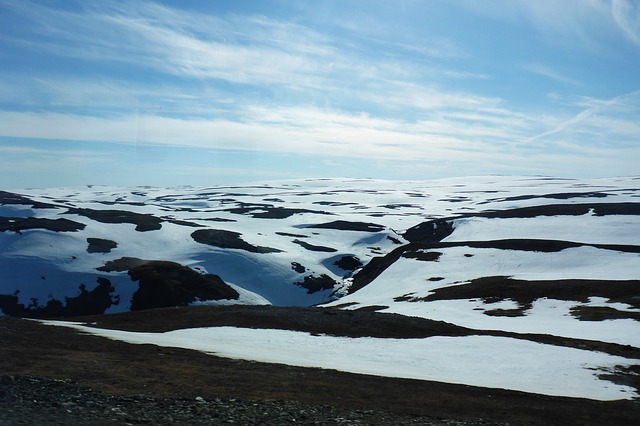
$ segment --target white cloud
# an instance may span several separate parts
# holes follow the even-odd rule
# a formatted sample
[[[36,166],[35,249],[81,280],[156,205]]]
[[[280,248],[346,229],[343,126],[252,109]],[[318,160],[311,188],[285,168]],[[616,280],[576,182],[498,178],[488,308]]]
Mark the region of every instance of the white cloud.
[[[625,37],[637,43],[640,41],[639,7],[634,0],[528,0],[486,0],[479,2],[460,0],[456,4],[477,14],[507,22],[530,25],[538,31],[548,43],[557,44],[583,49],[605,55],[613,53],[608,48],[612,39]]]
[[[522,65],[525,70],[545,77],[554,80],[564,83],[568,83],[574,85],[578,85],[580,84],[577,80],[562,73],[546,65],[538,63],[530,63]]]
[[[640,132],[640,127],[637,122],[636,114],[640,105],[640,90],[605,100],[587,99],[581,99],[577,105],[585,108],[571,118],[557,122],[552,128],[531,137],[526,142],[528,143],[558,135],[570,133],[584,135],[589,132],[591,137],[584,141],[587,145],[594,137],[601,140],[606,138],[617,144],[624,144],[628,138],[636,139]],[[630,112],[629,116],[623,115]]]
[[[612,14],[616,22],[629,39],[640,46],[640,5],[637,1],[629,0],[612,0],[611,11],[612,9]]]

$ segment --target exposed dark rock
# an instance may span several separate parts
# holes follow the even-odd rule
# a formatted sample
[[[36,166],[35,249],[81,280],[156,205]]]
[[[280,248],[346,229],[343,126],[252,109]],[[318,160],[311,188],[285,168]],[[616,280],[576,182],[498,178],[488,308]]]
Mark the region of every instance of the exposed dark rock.
[[[238,222],[234,219],[220,218],[215,217],[213,218],[197,219],[199,220],[217,222]]]
[[[203,227],[205,226],[197,223],[184,220],[170,219],[165,219],[167,222],[178,225],[182,226],[193,227]]]
[[[640,308],[640,280],[588,280],[580,279],[546,280],[535,281],[519,280],[503,276],[493,276],[473,280],[468,283],[433,289],[431,294],[418,300],[426,301],[480,298],[489,303],[506,300],[512,300],[518,303],[522,309],[529,309],[534,301],[543,298],[554,299],[587,303],[590,297],[605,297],[611,302],[626,303],[636,308]]]
[[[492,202],[519,201],[535,199],[560,199],[565,200],[573,198],[604,198],[613,194],[605,192],[597,192],[576,192],[556,193],[540,195],[525,195],[515,196],[498,199],[489,200],[486,202]]]
[[[57,232],[72,232],[79,231],[85,228],[85,224],[62,218],[56,219],[39,218],[29,217],[25,218],[19,217],[0,217],[0,232],[8,231],[19,232],[30,229],[44,229]]]
[[[640,215],[640,203],[623,202],[625,203],[592,203],[570,204],[557,204],[534,206],[504,210],[490,211],[475,213],[469,216],[491,218],[530,218],[540,216],[576,216],[588,214],[592,209],[595,216],[616,215]]]
[[[359,271],[353,277],[352,285],[348,288],[348,293],[351,294],[362,288],[370,283],[401,257],[403,253],[407,250],[407,246],[401,246],[388,253],[387,255],[373,258]]]
[[[205,229],[195,231],[190,235],[196,242],[221,248],[238,249],[248,251],[254,253],[277,253],[282,251],[278,249],[267,247],[255,246],[243,240],[240,233],[226,230]]]
[[[137,266],[145,264],[147,261],[142,259],[130,257],[123,257],[118,259],[114,260],[107,261],[105,265],[101,267],[97,268],[97,270],[107,272],[120,272],[127,271]]]
[[[389,308],[389,306],[381,305],[369,305],[367,306],[363,306],[355,309],[356,311],[375,312],[387,309]]]
[[[226,210],[231,213],[238,214],[247,214],[254,218],[273,219],[282,219],[287,218],[296,214],[304,214],[302,213],[315,214],[329,215],[332,213],[305,209],[301,209],[280,207],[276,207],[272,205],[257,205],[252,204]]]
[[[284,232],[276,232],[275,234],[277,235],[290,237],[299,238],[309,238],[309,236],[301,234],[297,234]]]
[[[99,210],[83,208],[68,209],[67,214],[74,214],[90,218],[91,219],[103,223],[113,224],[128,223],[136,225],[135,230],[141,232],[157,230],[161,229],[163,220],[150,214],[144,214],[120,210]]]
[[[291,265],[293,270],[299,273],[303,273],[306,272],[306,268],[304,266],[297,262],[292,262]]]
[[[441,252],[427,252],[420,250],[416,250],[414,251],[408,251],[403,253],[402,257],[414,259],[424,261],[438,261],[442,254]]]
[[[51,299],[47,301],[46,305],[40,305],[36,299],[32,299],[30,304],[27,306],[18,302],[18,295],[0,295],[0,308],[4,314],[12,316],[31,318],[51,318],[103,314],[110,306],[119,304],[119,298],[111,296],[115,290],[108,279],[101,277],[97,278],[98,286],[91,291],[87,291],[86,287],[83,283],[79,286],[80,294],[75,297],[65,297],[65,304],[56,299]]]
[[[57,206],[53,204],[45,203],[33,200],[27,197],[17,194],[9,192],[4,191],[0,191],[0,205],[4,204],[7,205],[11,204],[20,205],[26,205],[38,209],[56,208]]]
[[[335,265],[344,270],[349,271],[353,271],[363,266],[363,264],[356,256],[347,255],[334,262],[334,266]]]
[[[618,310],[614,308],[608,307],[584,306],[576,306],[571,308],[570,312],[573,316],[582,321],[600,321],[618,319],[632,319],[640,322],[640,312]],[[640,294],[638,296],[640,299]]]
[[[392,242],[393,244],[400,245],[403,243],[398,239],[388,235],[386,238]]]
[[[584,247],[592,247],[605,250],[611,250],[632,253],[640,253],[640,246],[630,245],[606,244],[597,244],[581,243],[569,241],[555,240],[529,239],[506,239],[502,240],[480,241],[442,242],[416,245],[422,248],[437,248],[460,247],[485,248],[493,248],[505,250],[531,251],[542,252],[558,252],[569,248]],[[473,256],[465,253],[465,257],[471,257]]]
[[[504,317],[518,317],[525,316],[525,309],[507,309],[497,308],[499,309],[486,310],[482,313],[489,316]]]
[[[310,276],[305,276],[302,282],[296,282],[295,284],[308,290],[307,293],[312,294],[319,291],[333,289],[338,284],[332,278],[325,274],[323,274],[318,277]]]
[[[409,208],[422,208],[421,206],[414,204],[400,203],[396,203],[398,204],[392,204],[382,205],[378,207],[389,209]]]
[[[329,206],[342,206],[357,205],[357,203],[351,202],[344,202],[326,201],[318,201],[312,203],[315,204]]]
[[[451,235],[454,229],[453,225],[450,219],[437,219],[421,223],[408,229],[403,235],[406,240],[412,242],[418,242],[424,244],[438,242],[450,235]]]
[[[118,244],[114,241],[106,239],[96,238],[87,238],[88,247],[87,250],[90,253],[109,253],[112,249],[117,248]]]
[[[292,242],[301,246],[306,249],[310,251],[323,252],[335,252],[338,250],[333,248],[324,246],[313,245],[297,239],[296,239],[292,241]]]
[[[373,223],[357,222],[353,222],[341,220],[326,223],[311,225],[307,227],[311,228],[330,229],[353,231],[370,232],[379,232],[385,229],[385,227],[381,225]]]
[[[447,198],[438,200],[438,201],[443,202],[458,203],[460,202],[471,201],[471,199],[467,197],[454,197],[450,198]]]
[[[139,289],[134,293],[131,304],[131,310],[139,310],[165,307],[184,306],[197,301],[229,299],[238,299],[239,295],[236,290],[227,285],[219,276],[210,274],[203,275],[187,267],[174,262],[162,261],[147,261],[131,268],[128,273],[134,281],[139,281]]]

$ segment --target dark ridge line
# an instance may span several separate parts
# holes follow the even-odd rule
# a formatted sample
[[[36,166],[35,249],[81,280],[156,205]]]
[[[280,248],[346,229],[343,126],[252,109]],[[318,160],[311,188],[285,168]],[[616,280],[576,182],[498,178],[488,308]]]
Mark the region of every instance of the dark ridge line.
[[[85,217],[98,222],[109,224],[118,224],[127,223],[136,225],[135,231],[144,232],[162,229],[162,224],[164,220],[151,214],[138,213],[126,210],[99,210],[87,208],[69,208],[65,214],[74,214]]]
[[[599,249],[624,252],[629,253],[640,253],[640,246],[633,245],[611,244],[589,243],[576,242],[563,240],[535,239],[502,239],[498,240],[474,241],[465,241],[437,242],[428,244],[416,243],[418,249],[446,248],[457,247],[484,248],[495,248],[505,250],[527,251],[542,252],[548,253],[557,252],[570,248],[585,247],[591,247]]]
[[[619,203],[590,203],[568,204],[550,204],[517,208],[504,210],[491,210],[475,213],[463,214],[457,217],[448,218],[450,219],[474,217],[497,218],[531,218],[539,216],[579,216],[587,214],[592,210],[594,215],[598,216],[619,215],[640,215],[640,203],[628,202],[621,202]]]
[[[386,228],[381,225],[373,223],[362,222],[341,220],[338,220],[330,222],[310,225],[306,228],[325,229],[344,230],[349,231],[372,232],[378,232],[382,231]]]
[[[278,253],[283,251],[281,250],[269,247],[257,246],[250,244],[241,238],[242,234],[237,232],[224,230],[212,229],[200,229],[193,232],[191,236],[196,242],[215,247],[226,249],[235,249],[244,250],[253,253]]]
[[[589,191],[587,192],[576,192],[554,193],[537,195],[533,194],[529,194],[502,198],[489,199],[477,204],[484,204],[492,202],[521,201],[535,199],[559,199],[566,200],[572,198],[605,198],[616,194],[610,194],[605,191]]]
[[[30,217],[0,217],[0,232],[11,231],[19,233],[24,230],[39,229],[43,229],[56,232],[76,232],[85,229],[86,225],[78,222],[63,218],[54,219]]]
[[[602,297],[608,299],[608,302],[617,302],[627,304],[635,308],[640,308],[640,301],[638,297],[640,293],[640,280],[563,279],[547,280],[529,280],[515,279],[509,276],[485,276],[454,285],[447,286],[434,289],[426,297],[411,298],[407,301],[424,302],[447,300],[457,300],[480,299],[487,305],[498,301],[511,300],[519,305],[518,309],[505,310],[522,315],[526,311],[532,308],[534,302],[543,298],[583,303],[587,303],[591,297]]]
[[[68,207],[49,203],[40,202],[19,194],[0,190],[0,205],[25,205],[30,206],[35,209],[63,208]]]
[[[330,247],[314,245],[307,243],[307,242],[296,239],[295,238],[292,242],[306,249],[306,250],[318,252],[337,252],[338,250],[334,248]]]

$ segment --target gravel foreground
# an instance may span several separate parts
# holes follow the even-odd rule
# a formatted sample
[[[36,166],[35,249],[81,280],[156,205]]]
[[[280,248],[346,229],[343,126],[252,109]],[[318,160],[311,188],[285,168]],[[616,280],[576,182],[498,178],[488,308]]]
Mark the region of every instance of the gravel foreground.
[[[250,425],[404,425],[410,424],[432,426],[502,426],[508,423],[487,422],[480,419],[469,421],[438,420],[422,417],[413,417],[366,410],[349,411],[325,405],[311,405],[293,401],[221,399],[206,400],[200,397],[192,399],[110,396],[63,381],[29,377],[2,376],[0,380],[0,425],[199,425],[229,424]]]

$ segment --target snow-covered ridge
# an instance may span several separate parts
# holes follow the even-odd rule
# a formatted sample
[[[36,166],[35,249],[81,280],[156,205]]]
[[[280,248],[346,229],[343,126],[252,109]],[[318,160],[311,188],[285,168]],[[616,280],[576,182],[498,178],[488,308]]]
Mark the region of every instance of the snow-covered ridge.
[[[425,264],[404,257],[396,263],[400,271],[389,270],[375,280],[402,281],[392,287],[395,297],[410,294],[413,298],[425,296],[431,289],[486,276],[511,276],[524,279],[591,278],[625,280],[638,279],[638,255],[634,248],[640,246],[640,180],[633,178],[590,180],[490,176],[418,182],[334,179],[284,181],[246,186],[195,188],[106,187],[66,188],[0,193],[0,292],[4,296],[3,307],[12,300],[30,310],[50,304],[54,308],[69,298],[84,296],[101,285],[110,298],[97,304],[107,312],[128,310],[139,285],[130,278],[131,267],[142,268],[141,261],[173,262],[174,268],[187,267],[202,274],[216,274],[239,295],[231,297],[228,288],[217,296],[182,295],[178,303],[270,303],[278,305],[310,305],[329,301],[348,291],[349,279],[355,270],[409,242],[409,230],[440,217],[453,231],[440,241],[447,244],[437,262],[429,262],[430,277],[422,277]],[[516,246],[537,248],[532,239],[565,241],[558,250],[548,254],[537,251],[512,250]],[[125,258],[140,259],[120,269],[108,266]],[[443,278],[415,288],[417,275],[424,278]],[[482,241],[507,240],[502,246],[492,247]],[[381,293],[371,287],[382,305]]]
[[[323,355],[320,360],[303,351],[295,356],[265,343],[261,352],[250,349],[257,338],[251,330],[215,327],[199,331],[177,330],[166,336],[114,334],[109,337],[135,342],[183,346],[234,357],[384,375],[446,381],[543,393],[601,399],[631,398],[638,395],[628,387],[600,379],[607,372],[631,375],[639,368],[634,352],[640,345],[640,178],[588,180],[492,176],[417,182],[334,179],[286,181],[235,187],[128,188],[98,187],[0,192],[0,307],[4,314],[37,317],[50,317],[119,312],[177,305],[267,304],[373,310],[444,321],[478,331],[478,336],[435,336],[415,341],[315,336],[288,330],[257,333],[272,342],[287,341],[297,348],[313,344]],[[434,351],[447,347],[451,353],[468,350],[465,374],[456,375]],[[486,375],[470,373],[476,358],[493,360],[524,380],[499,379],[501,372],[490,370]],[[525,362],[527,352],[564,368],[567,388],[555,370]],[[389,357],[392,346],[397,353],[412,354],[394,370],[384,369],[378,361]],[[528,341],[523,335],[547,335],[575,342],[568,347]],[[341,347],[372,356],[358,369]],[[578,340],[595,342],[609,349],[597,355],[579,347]],[[212,347],[194,347],[195,341],[211,341]],[[436,363],[426,369],[424,356]],[[334,361],[325,352],[336,353]]]

